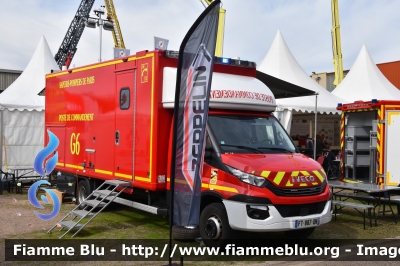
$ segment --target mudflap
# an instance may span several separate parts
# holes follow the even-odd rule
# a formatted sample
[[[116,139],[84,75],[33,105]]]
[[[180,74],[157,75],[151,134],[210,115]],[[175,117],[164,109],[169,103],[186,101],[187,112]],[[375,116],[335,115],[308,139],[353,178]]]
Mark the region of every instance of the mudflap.
[[[76,185],[76,176],[71,174],[59,172],[58,174],[57,172],[57,184],[56,182],[57,190],[75,196],[76,190],[75,191]]]

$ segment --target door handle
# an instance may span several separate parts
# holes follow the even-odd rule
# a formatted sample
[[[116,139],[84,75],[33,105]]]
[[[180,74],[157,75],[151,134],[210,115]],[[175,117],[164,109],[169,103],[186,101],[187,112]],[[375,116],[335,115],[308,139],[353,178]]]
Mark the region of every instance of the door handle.
[[[119,145],[120,134],[121,133],[117,130],[115,134],[115,144],[118,145]]]

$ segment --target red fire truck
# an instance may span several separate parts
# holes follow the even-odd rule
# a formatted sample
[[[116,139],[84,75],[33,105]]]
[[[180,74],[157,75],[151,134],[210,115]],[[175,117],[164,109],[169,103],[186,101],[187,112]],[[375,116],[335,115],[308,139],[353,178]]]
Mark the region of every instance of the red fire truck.
[[[380,184],[384,184],[388,186],[399,186],[400,182],[400,170],[398,166],[397,156],[399,144],[398,138],[400,115],[400,101],[392,100],[381,100],[373,99],[370,101],[357,101],[353,103],[343,104],[339,104],[337,109],[342,111],[341,120],[341,150],[343,155],[341,158],[341,167],[342,179],[347,178],[351,181],[359,181],[367,183]]]
[[[170,51],[142,51],[130,56],[46,75],[46,94],[45,127],[60,139],[58,164],[55,169],[58,189],[74,195],[80,203],[104,181],[117,179],[131,182],[132,186],[124,191],[134,197],[145,197],[148,207],[140,209],[160,214],[158,204],[166,199],[169,191],[173,112],[176,81],[177,53]],[[234,230],[249,231],[284,231],[291,236],[306,237],[314,231],[315,227],[331,221],[330,194],[325,173],[320,164],[299,152],[286,132],[272,113],[276,108],[275,97],[266,85],[257,79],[255,64],[247,61],[217,58],[213,75],[204,159],[202,170],[202,192],[200,226],[200,233],[203,238],[210,238],[216,242],[229,236]]]

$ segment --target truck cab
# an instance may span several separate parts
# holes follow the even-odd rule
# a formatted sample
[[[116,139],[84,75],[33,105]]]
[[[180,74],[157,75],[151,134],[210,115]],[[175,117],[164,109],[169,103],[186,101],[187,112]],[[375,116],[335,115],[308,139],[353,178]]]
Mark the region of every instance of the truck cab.
[[[242,231],[264,232],[269,231],[286,231],[287,236],[300,237],[306,237],[314,231],[315,227],[331,221],[330,194],[324,171],[318,163],[299,152],[277,119],[272,114],[236,112],[226,113],[211,111],[209,115],[207,135],[204,159],[203,178],[202,211],[200,222],[200,232],[205,240],[210,235],[210,239],[214,241],[232,235],[231,229]],[[216,210],[208,210],[218,208],[221,217],[215,214]],[[229,226],[223,224],[225,219],[229,222]]]

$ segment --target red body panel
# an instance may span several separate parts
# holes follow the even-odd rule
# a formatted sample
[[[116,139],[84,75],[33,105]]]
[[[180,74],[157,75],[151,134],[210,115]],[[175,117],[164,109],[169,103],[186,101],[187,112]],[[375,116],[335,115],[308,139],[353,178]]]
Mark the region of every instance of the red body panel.
[[[59,158],[56,170],[102,180],[119,179],[131,181],[134,187],[154,191],[161,191],[169,189],[169,155],[171,139],[171,130],[173,110],[163,108],[162,101],[163,71],[164,67],[177,67],[177,59],[164,57],[163,51],[143,51],[133,56],[51,74],[46,76],[46,99],[45,126],[59,138],[60,144],[58,148]],[[221,156],[224,163],[242,171],[265,177],[277,187],[288,187],[293,177],[313,176],[316,180],[291,184],[295,187],[320,185],[325,180],[325,174],[318,163],[300,154],[231,155],[225,154]],[[247,184],[230,174],[204,164],[202,190],[212,190],[227,198],[239,194],[260,197],[268,197],[275,204],[291,203],[298,204],[329,200],[328,186],[321,195],[297,197],[278,197],[268,190]],[[215,64],[214,71],[253,77],[256,75],[256,70],[249,68],[234,68]],[[210,113],[221,114],[245,114],[246,112],[227,110],[211,110]],[[129,91],[129,104],[123,108],[126,98],[122,97],[122,90]],[[270,114],[252,112],[256,115],[270,116]],[[211,175],[217,170],[217,177]]]

